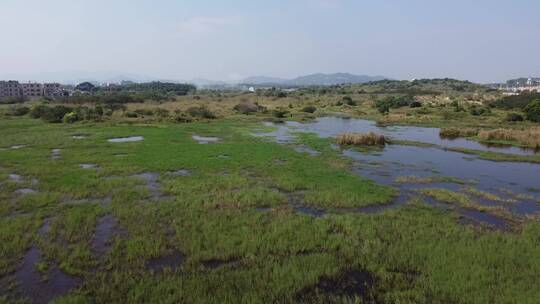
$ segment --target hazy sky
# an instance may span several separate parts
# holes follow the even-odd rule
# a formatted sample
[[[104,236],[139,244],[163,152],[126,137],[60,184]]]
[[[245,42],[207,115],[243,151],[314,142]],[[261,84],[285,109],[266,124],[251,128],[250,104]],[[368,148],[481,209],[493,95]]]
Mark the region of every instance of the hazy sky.
[[[195,1],[165,0],[0,0],[0,74],[39,75],[50,73],[73,76],[83,72],[101,72],[110,71],[172,79],[208,78],[230,80],[256,75],[291,77],[314,72],[348,72],[360,74],[383,75],[399,79],[442,77],[452,77],[480,82],[501,81],[512,77],[540,75],[540,0],[371,0],[279,0],[273,1],[251,0],[199,0]]]

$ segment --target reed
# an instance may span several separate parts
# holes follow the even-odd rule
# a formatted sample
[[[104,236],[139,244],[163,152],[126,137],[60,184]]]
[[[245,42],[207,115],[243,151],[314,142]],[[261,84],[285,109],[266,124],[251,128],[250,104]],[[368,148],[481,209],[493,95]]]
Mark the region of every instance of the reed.
[[[367,146],[384,146],[388,141],[384,135],[379,134],[372,132],[367,133],[342,133],[337,136],[337,143],[340,145],[346,145]]]
[[[479,133],[477,129],[469,128],[457,129],[459,128],[444,128],[442,129],[441,129],[439,134],[441,138],[449,138],[468,137],[475,136]]]
[[[480,131],[478,135],[479,138],[486,141],[512,141],[517,142],[522,145],[536,148],[540,148],[540,127],[534,127],[532,128],[523,130],[519,129],[506,129],[484,130]]]

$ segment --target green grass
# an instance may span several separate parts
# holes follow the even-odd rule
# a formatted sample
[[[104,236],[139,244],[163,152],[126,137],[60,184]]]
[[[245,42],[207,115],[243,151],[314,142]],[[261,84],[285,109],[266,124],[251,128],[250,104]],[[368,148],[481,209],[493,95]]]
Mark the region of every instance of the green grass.
[[[0,147],[27,143],[29,147],[15,151],[0,151],[0,287],[17,270],[26,251],[34,244],[41,250],[43,259],[37,267],[45,273],[56,267],[85,281],[83,286],[58,299],[56,303],[296,303],[300,291],[313,286],[323,277],[338,277],[342,273],[355,269],[371,272],[374,280],[370,295],[375,302],[396,303],[534,303],[540,296],[540,250],[538,244],[540,225],[537,220],[526,221],[514,234],[479,230],[461,223],[455,213],[432,208],[419,200],[414,200],[402,207],[374,214],[330,214],[317,218],[296,212],[287,201],[291,194],[303,193],[303,205],[319,208],[350,208],[390,203],[396,191],[358,177],[347,169],[349,162],[329,147],[332,139],[321,139],[311,134],[297,134],[297,142],[322,152],[316,157],[247,134],[258,124],[231,120],[185,124],[96,124],[50,125],[27,119],[0,119]],[[99,219],[108,214],[118,221],[118,229],[111,237],[111,250],[101,257],[95,256],[91,245]],[[179,251],[186,256],[179,270],[153,274],[146,266],[149,261]],[[129,176],[144,172],[158,172],[164,198],[158,201],[150,197],[144,181]],[[308,302],[353,302],[353,298],[343,294],[314,294]],[[143,142],[119,144],[107,143],[109,137],[144,135]],[[190,138],[193,134],[220,137],[222,142],[202,146]],[[0,303],[15,301],[12,288],[1,288]],[[19,198],[12,192],[21,188],[33,188],[39,192]],[[20,185],[6,180],[9,173],[21,174],[26,181]],[[449,200],[467,204],[463,197],[447,193],[437,193]],[[46,218],[50,220],[51,228],[47,237],[38,233]],[[203,266],[207,260],[230,261],[214,269]],[[83,170],[80,163],[98,163],[100,170]],[[52,148],[62,148],[61,159],[50,160]],[[175,176],[167,173],[179,169],[190,170],[189,176]],[[73,140],[70,136],[77,133],[90,134],[87,140]],[[114,157],[118,153],[126,153],[126,157]]]

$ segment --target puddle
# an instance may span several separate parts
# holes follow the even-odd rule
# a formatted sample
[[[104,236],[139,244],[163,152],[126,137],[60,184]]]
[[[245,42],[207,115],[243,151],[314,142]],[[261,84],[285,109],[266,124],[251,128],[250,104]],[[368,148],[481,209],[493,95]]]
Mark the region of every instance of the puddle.
[[[73,139],[75,139],[80,140],[88,138],[89,136],[85,134],[75,134],[70,137]]]
[[[221,139],[217,137],[206,137],[197,135],[193,135],[192,138],[192,139],[196,141],[200,144],[207,144],[212,143],[219,142]]]
[[[306,146],[297,146],[293,148],[295,149],[294,150],[300,153],[306,153],[312,156],[317,156],[321,153],[313,149]]]
[[[309,303],[315,300],[320,300],[322,296],[327,296],[329,300],[335,297],[345,297],[351,300],[357,298],[362,299],[362,303],[368,303],[368,301],[372,300],[371,295],[374,283],[374,277],[368,271],[351,270],[339,274],[333,277],[327,277],[325,276],[319,279],[318,283],[313,286],[307,287],[299,291],[296,297],[299,302]]]
[[[105,215],[99,219],[95,229],[94,236],[92,240],[91,247],[94,254],[99,257],[103,257],[111,248],[111,238],[113,237],[117,223],[116,219],[111,215]]]
[[[52,149],[51,152],[51,159],[54,160],[59,159],[61,156],[61,149]]]
[[[233,258],[229,259],[224,259],[226,260],[220,259],[211,259],[203,261],[201,263],[205,268],[210,269],[215,269],[219,268],[223,266],[234,265],[238,263],[239,259]]]
[[[47,280],[44,280],[42,276],[36,268],[36,265],[42,261],[41,252],[36,246],[32,246],[25,255],[21,268],[15,273],[15,277],[19,284],[16,291],[23,297],[30,299],[33,304],[49,303],[54,299],[68,293],[81,284],[81,279],[70,276],[56,267],[54,267],[45,274]]]
[[[80,164],[80,167],[83,169],[97,169],[100,167],[96,164]]]
[[[42,237],[42,238],[46,238],[50,231],[51,227],[51,218],[46,218],[43,223],[43,224],[38,231],[38,235]]]
[[[22,183],[24,180],[22,176],[17,174],[10,174],[9,173],[8,178],[11,182],[18,183]]]
[[[505,220],[491,214],[474,210],[466,209],[462,209],[464,210],[460,210],[460,214],[468,218],[465,222],[474,221],[485,224],[491,226],[500,230],[508,230],[509,228]]]
[[[8,149],[14,150],[18,150],[29,146],[25,145],[15,145],[13,146],[12,146]]]
[[[186,177],[191,175],[191,171],[186,169],[180,169],[175,171],[169,172],[170,175],[175,176],[182,177]]]
[[[133,137],[128,137],[114,138],[108,139],[108,142],[115,143],[119,143],[134,142],[143,141],[144,139],[144,137],[140,136],[131,136]]]
[[[27,188],[22,188],[24,189],[19,189],[15,191],[15,194],[24,195],[37,193],[37,191],[33,189]]]
[[[130,176],[133,177],[138,178],[144,180],[146,183],[146,187],[148,190],[151,198],[156,199],[165,199],[169,198],[164,196],[161,190],[161,185],[158,181],[160,176],[158,173],[145,172],[145,173],[138,174]]]
[[[116,153],[118,154],[114,154],[114,156],[119,158],[123,158],[128,156],[128,154],[122,153]]]
[[[180,251],[176,251],[171,254],[166,256],[151,259],[147,262],[147,266],[153,273],[160,273],[166,271],[166,270],[171,271],[176,271],[180,269],[185,259],[185,257]]]

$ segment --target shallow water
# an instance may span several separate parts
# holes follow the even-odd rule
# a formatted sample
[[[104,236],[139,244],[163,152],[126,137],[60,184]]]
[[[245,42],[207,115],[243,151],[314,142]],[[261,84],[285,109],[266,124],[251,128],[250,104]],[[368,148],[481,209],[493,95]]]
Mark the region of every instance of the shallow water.
[[[117,224],[116,219],[111,215],[106,215],[100,218],[96,226],[93,239],[91,245],[92,250],[96,256],[101,257],[109,251],[111,247],[110,241],[115,231]]]
[[[173,271],[177,271],[182,265],[185,259],[185,257],[180,251],[176,251],[168,255],[151,259],[147,263],[147,267],[154,272],[159,273],[164,271],[167,269]]]
[[[36,264],[41,262],[41,252],[36,246],[32,246],[26,254],[21,267],[15,274],[15,276],[19,284],[18,291],[23,297],[30,299],[32,303],[48,303],[55,298],[66,294],[71,290],[77,287],[81,282],[80,278],[73,277],[60,270],[56,267],[54,267],[46,273],[47,280],[43,280],[41,275],[36,268]]]
[[[206,137],[197,135],[193,135],[192,138],[200,144],[204,144],[213,143],[220,141],[220,138],[216,137]]]
[[[135,142],[136,142],[145,140],[144,139],[144,137],[140,136],[134,136],[130,137],[114,138],[108,139],[108,142],[115,143]]]
[[[80,164],[79,166],[83,169],[96,169],[100,167],[96,164]]]
[[[324,138],[331,137],[336,137],[339,133],[354,132],[374,132],[384,134],[392,139],[401,140],[413,141],[436,145],[449,148],[463,148],[475,150],[512,154],[525,155],[532,155],[539,152],[532,149],[525,149],[511,146],[503,147],[480,143],[475,141],[463,138],[452,139],[442,138],[439,135],[440,128],[431,128],[411,126],[393,126],[383,127],[377,126],[376,122],[368,120],[336,117],[323,117],[309,123],[287,122],[283,124],[275,124],[278,128],[276,131],[271,133],[280,141],[290,141],[292,138],[290,130],[297,132],[310,132],[315,133]],[[264,123],[269,126],[274,124],[269,123]]]
[[[500,205],[517,214],[530,214],[540,212],[540,197],[530,190],[540,188],[538,176],[540,172],[540,164],[512,162],[497,162],[480,159],[476,156],[446,150],[439,147],[425,147],[398,145],[389,145],[382,149],[365,152],[349,149],[341,150],[342,155],[353,159],[353,171],[362,176],[383,184],[398,188],[400,194],[392,206],[400,205],[413,195],[419,196],[418,190],[428,188],[442,188],[462,193],[465,187],[470,187],[496,195],[503,199],[519,199],[513,203],[496,202],[482,197],[470,196],[478,203],[490,206]],[[342,132],[379,132],[400,140],[408,140],[434,144],[445,147],[457,147],[480,150],[522,154],[531,154],[535,152],[516,148],[500,148],[488,147],[476,142],[464,139],[454,140],[441,139],[438,134],[438,129],[415,127],[377,127],[374,122],[364,120],[327,117],[308,123],[288,122],[276,125],[277,130],[270,133],[254,134],[258,136],[269,136],[281,143],[294,143],[294,132],[306,132],[315,133],[322,138],[333,137]],[[444,181],[433,183],[396,183],[396,179],[403,176],[428,177],[438,178],[450,177],[463,181],[466,185],[450,181]],[[461,214],[498,227],[505,226],[485,213],[480,214],[468,210]],[[389,206],[375,206],[355,210],[370,213],[386,209]],[[296,146],[295,150],[304,152],[303,146]]]

